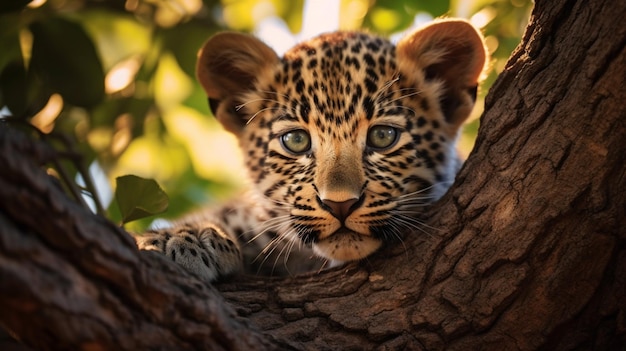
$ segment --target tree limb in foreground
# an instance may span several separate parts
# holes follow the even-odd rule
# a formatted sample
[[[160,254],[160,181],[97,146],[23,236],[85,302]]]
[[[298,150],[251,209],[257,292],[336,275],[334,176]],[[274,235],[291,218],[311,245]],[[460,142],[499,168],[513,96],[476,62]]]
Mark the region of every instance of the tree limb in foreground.
[[[580,1],[538,1],[523,41],[488,96],[476,147],[448,194],[430,210],[428,233],[413,232],[402,244],[385,250],[365,261],[318,274],[280,279],[248,277],[210,287],[158,255],[137,251],[129,235],[69,200],[40,167],[53,156],[52,152],[5,128],[0,134],[0,324],[25,343],[39,349],[131,350],[142,349],[197,349],[216,350],[297,349],[333,350],[339,349],[496,350],[523,350],[620,349],[626,347],[626,224],[626,131],[624,71],[626,64],[626,28],[621,24],[626,13],[626,3],[603,0]]]

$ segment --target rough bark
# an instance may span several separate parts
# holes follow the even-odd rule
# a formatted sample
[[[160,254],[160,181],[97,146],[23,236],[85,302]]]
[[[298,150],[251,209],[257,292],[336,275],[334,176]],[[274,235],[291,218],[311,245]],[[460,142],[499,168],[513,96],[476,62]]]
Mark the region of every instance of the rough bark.
[[[542,1],[538,2],[522,42],[488,96],[477,143],[451,191],[429,211],[429,234],[415,232],[400,245],[385,250],[365,261],[318,274],[286,278],[241,277],[235,281],[207,286],[156,254],[137,251],[127,234],[67,199],[38,166],[54,156],[48,149],[30,144],[16,134],[4,130],[0,136],[0,324],[25,343],[39,349],[207,349],[389,350],[404,349],[427,350],[618,350],[626,347],[626,114],[624,110],[626,53],[626,2],[603,0],[577,1]]]

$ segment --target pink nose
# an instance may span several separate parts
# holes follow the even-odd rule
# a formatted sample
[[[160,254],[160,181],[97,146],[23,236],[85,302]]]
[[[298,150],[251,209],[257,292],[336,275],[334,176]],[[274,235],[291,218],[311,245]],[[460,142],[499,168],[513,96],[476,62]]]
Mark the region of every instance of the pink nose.
[[[325,210],[329,211],[332,215],[338,219],[343,222],[358,206],[355,206],[360,199],[351,199],[344,201],[340,202],[336,202],[331,200],[322,200],[322,202],[325,206]]]

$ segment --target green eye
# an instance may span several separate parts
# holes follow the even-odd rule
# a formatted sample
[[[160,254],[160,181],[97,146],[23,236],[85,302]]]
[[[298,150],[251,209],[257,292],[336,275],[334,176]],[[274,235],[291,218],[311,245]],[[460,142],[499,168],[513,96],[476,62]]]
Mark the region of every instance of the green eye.
[[[367,145],[372,148],[382,150],[390,147],[394,145],[398,138],[399,133],[397,129],[393,127],[389,126],[382,125],[378,125],[371,128],[368,132],[367,141]]]
[[[287,132],[280,136],[280,141],[283,148],[287,151],[293,154],[301,154],[309,151],[311,147],[311,143],[309,134],[304,130],[299,129]]]

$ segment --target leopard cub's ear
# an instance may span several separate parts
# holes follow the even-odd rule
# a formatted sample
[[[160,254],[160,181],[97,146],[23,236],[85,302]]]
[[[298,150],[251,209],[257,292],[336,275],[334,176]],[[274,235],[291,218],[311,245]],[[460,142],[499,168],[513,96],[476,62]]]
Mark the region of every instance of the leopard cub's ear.
[[[268,46],[255,37],[245,34],[230,32],[223,32],[211,37],[203,46],[199,52],[196,67],[196,74],[209,99],[210,106],[213,113],[226,129],[238,136],[246,122],[243,116],[238,113],[236,106],[242,103],[240,99],[244,93],[253,89],[257,79],[262,72],[279,61],[277,54]]]
[[[426,80],[433,80],[437,79],[445,83],[440,97],[442,111],[446,119],[454,128],[458,128],[470,114],[475,102],[478,84],[485,69],[487,54],[482,34],[470,23],[461,19],[440,19],[427,26],[417,30],[400,41],[397,47],[398,60],[400,64],[408,64],[411,71],[423,71]]]

